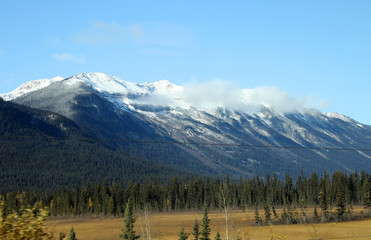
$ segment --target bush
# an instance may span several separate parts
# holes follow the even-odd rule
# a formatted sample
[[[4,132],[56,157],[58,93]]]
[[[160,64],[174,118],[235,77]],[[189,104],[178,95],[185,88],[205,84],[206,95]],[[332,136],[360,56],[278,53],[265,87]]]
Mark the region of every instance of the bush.
[[[45,209],[41,208],[41,204],[35,204],[33,208],[24,208],[17,212],[14,211],[6,215],[5,203],[2,196],[0,196],[0,239],[8,240],[12,239],[33,239],[38,240],[47,238],[48,239],[52,239],[53,237],[52,233],[46,231],[45,227],[45,223],[48,217],[48,213]]]

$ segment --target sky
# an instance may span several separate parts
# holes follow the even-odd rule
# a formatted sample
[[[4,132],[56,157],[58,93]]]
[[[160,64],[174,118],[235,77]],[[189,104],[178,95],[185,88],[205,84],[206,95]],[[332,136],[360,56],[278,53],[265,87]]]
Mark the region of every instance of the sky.
[[[127,81],[142,83],[166,79],[177,85],[194,86],[211,90],[230,85],[240,89],[266,89],[265,96],[272,96],[272,101],[278,98],[275,94],[288,96],[296,102],[302,100],[307,107],[313,107],[325,112],[338,112],[365,124],[371,125],[371,112],[368,107],[371,101],[371,1],[330,1],[326,0],[300,1],[249,1],[192,1],[151,1],[68,1],[14,1],[2,0],[0,11],[0,93],[9,92],[27,81],[58,76],[68,77],[79,73],[100,72],[115,76]]]

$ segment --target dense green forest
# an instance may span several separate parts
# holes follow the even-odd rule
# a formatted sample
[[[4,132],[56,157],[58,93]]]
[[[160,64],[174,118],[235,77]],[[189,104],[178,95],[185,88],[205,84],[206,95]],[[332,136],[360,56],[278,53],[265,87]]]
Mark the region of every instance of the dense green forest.
[[[190,177],[191,173],[184,171],[179,168],[154,163],[121,150],[115,150],[110,148],[102,142],[91,140],[90,136],[85,133],[72,121],[60,115],[51,112],[34,109],[4,101],[0,97],[0,193],[8,192],[14,190],[27,190],[52,191],[64,186],[84,185],[88,182],[95,184],[106,179],[110,182],[123,180],[126,184],[131,180],[135,182],[149,181],[157,175],[159,182],[163,183],[175,176]]]
[[[168,211],[199,210],[206,206],[210,209],[220,209],[225,207],[243,210],[247,208],[256,207],[272,208],[280,206],[289,208],[315,206],[325,215],[333,208],[342,216],[353,205],[363,205],[369,213],[371,206],[371,175],[362,171],[361,173],[355,172],[348,174],[341,172],[335,172],[331,175],[326,171],[320,176],[314,172],[307,178],[303,173],[294,180],[288,173],[282,181],[275,175],[268,174],[264,177],[258,176],[238,181],[231,181],[228,176],[222,180],[217,178],[213,179],[208,177],[204,179],[192,177],[182,181],[178,178],[174,178],[166,184],[159,184],[157,178],[147,183],[131,183],[126,186],[122,182],[110,184],[106,181],[98,184],[88,184],[84,187],[75,186],[75,188],[65,187],[53,192],[37,192],[33,191],[19,192],[9,192],[4,195],[6,208],[10,211],[12,209],[18,210],[23,206],[31,206],[37,202],[41,202],[43,206],[48,207],[52,216],[73,215],[108,215],[123,216],[129,198],[133,199],[133,206],[135,210]]]

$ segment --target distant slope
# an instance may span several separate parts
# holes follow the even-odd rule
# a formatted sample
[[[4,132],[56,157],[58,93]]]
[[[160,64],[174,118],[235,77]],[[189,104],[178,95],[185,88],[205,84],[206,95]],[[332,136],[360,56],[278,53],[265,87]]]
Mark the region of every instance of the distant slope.
[[[29,189],[48,190],[64,186],[71,186],[85,184],[89,182],[100,182],[104,179],[117,182],[121,180],[125,183],[149,180],[156,177],[161,181],[167,180],[173,176],[184,176],[190,173],[152,163],[121,151],[113,151],[101,143],[87,140],[89,136],[83,133],[75,123],[60,115],[50,112],[37,110],[4,101],[0,98],[0,177],[1,181],[0,192],[14,190],[24,190]]]
[[[362,170],[371,171],[371,151],[363,151],[371,148],[371,126],[361,124],[351,118],[335,113],[325,113],[312,109],[296,109],[285,113],[263,103],[254,113],[228,107],[218,107],[210,109],[196,107],[188,101],[183,88],[164,80],[156,82],[139,84],[125,81],[102,73],[83,73],[65,79],[61,78],[45,79],[24,84],[11,93],[2,95],[5,99],[34,108],[55,112],[71,119],[84,131],[96,138],[125,140],[109,143],[110,148],[125,151],[154,163],[199,174],[220,175],[229,174],[235,177],[259,174],[265,175],[268,171],[282,177],[288,172],[293,175],[298,175],[302,169],[309,173],[315,171],[333,170],[347,171]],[[250,99],[249,91],[242,91],[241,99]],[[179,144],[166,144],[174,141]],[[244,104],[243,100],[239,103]]]

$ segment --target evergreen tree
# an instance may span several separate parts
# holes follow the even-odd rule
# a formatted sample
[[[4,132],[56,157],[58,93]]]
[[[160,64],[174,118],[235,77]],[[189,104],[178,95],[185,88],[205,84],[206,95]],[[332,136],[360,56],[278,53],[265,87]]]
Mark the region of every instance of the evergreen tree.
[[[260,218],[258,209],[257,204],[256,202],[255,207],[255,211],[254,215],[255,219],[255,223],[259,225],[261,221]]]
[[[108,204],[107,209],[107,211],[109,215],[114,215],[115,213],[115,206],[114,201],[112,195],[108,201],[107,206]]]
[[[337,187],[336,198],[336,202],[337,210],[336,208],[337,216],[338,220],[342,220],[346,209],[345,206],[345,201],[344,197],[345,193],[344,186],[341,176],[340,172],[338,172],[337,175]]]
[[[134,224],[137,218],[133,217],[133,206],[131,198],[129,198],[129,199],[126,206],[125,213],[124,224],[124,228],[120,230],[124,233],[120,234],[120,238],[127,240],[134,240],[139,238],[140,236],[135,234],[134,228]]]
[[[219,232],[217,232],[215,238],[215,240],[221,240],[221,236]]]
[[[264,207],[265,213],[265,220],[266,224],[270,224],[271,220],[271,217],[270,208],[267,202],[266,202]]]
[[[325,171],[323,179],[321,179],[321,189],[319,197],[320,199],[320,205],[321,209],[322,221],[326,221],[328,220],[329,210],[328,212],[331,199],[330,188],[331,188],[330,183],[330,181],[329,174],[326,172]]]
[[[179,236],[179,240],[187,240],[189,235],[188,233],[184,232],[184,227],[182,227],[182,228],[178,235]]]
[[[202,227],[201,235],[200,240],[210,240],[210,234],[211,230],[209,225],[210,221],[209,217],[208,219],[208,214],[207,207],[205,204],[203,212]]]
[[[315,205],[313,216],[313,220],[314,222],[318,222],[319,221],[319,217],[317,209],[317,208]]]
[[[363,206],[367,209],[368,215],[370,215],[371,209],[371,183],[368,178],[365,178],[365,179],[362,185],[363,185]]]
[[[73,227],[71,227],[68,240],[77,240],[75,232]]]
[[[60,232],[59,236],[59,240],[62,240],[66,237],[64,232]]]
[[[199,238],[200,233],[199,230],[199,225],[197,220],[196,218],[194,223],[192,235],[194,236],[194,240],[198,240]]]

